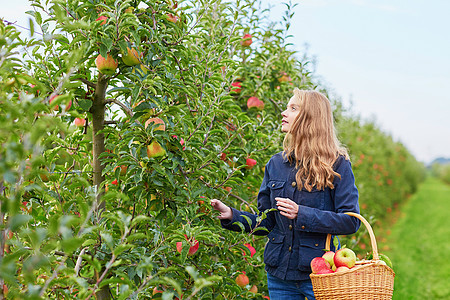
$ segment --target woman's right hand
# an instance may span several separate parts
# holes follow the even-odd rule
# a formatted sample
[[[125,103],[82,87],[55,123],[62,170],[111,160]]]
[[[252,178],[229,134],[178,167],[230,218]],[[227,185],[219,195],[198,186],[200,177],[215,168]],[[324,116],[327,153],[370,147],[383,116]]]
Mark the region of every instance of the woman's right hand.
[[[233,216],[233,214],[231,208],[224,204],[224,203],[217,199],[211,199],[211,204],[213,209],[219,211],[220,213],[218,217],[220,219],[226,219],[231,220]]]

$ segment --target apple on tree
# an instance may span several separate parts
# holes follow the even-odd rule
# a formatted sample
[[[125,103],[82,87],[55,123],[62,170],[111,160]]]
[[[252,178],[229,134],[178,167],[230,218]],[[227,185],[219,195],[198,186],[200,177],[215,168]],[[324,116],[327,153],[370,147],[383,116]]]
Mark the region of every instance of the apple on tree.
[[[256,252],[256,249],[249,243],[245,243],[244,246],[245,246],[249,249],[250,253],[250,256],[253,257],[253,256]],[[245,251],[243,251],[243,255],[245,256],[246,255]]]
[[[49,103],[51,106],[51,103],[55,101],[59,95],[54,95],[49,99]],[[59,106],[57,105],[56,104],[53,108],[53,110],[57,111],[59,110]]]
[[[234,82],[230,85],[232,86],[231,91],[233,93],[239,93],[241,92],[241,88],[242,88],[241,82],[237,81],[235,82]]]
[[[107,19],[109,19],[105,16],[100,16],[95,20],[98,21],[103,21],[99,24],[101,25],[105,25],[107,23]]]
[[[75,126],[80,127],[81,127],[85,126],[86,122],[86,120],[81,118],[77,118],[79,117],[75,118],[74,122]]]
[[[185,238],[189,245],[188,256],[192,256],[193,255],[198,251],[199,247],[199,242],[194,238],[192,237],[190,238],[189,239],[185,233]],[[181,242],[177,242],[176,245],[177,252],[181,253],[182,251],[183,243]]]
[[[242,37],[241,45],[245,47],[249,47],[252,43],[252,35],[250,34],[244,34],[243,39]]]
[[[264,107],[264,102],[258,98],[256,97],[250,97],[247,101],[247,106],[249,109],[253,107],[257,108],[258,109],[263,109]]]
[[[153,140],[147,147],[147,156],[150,158],[155,157],[159,157],[165,155],[166,152],[164,148],[155,140]]]
[[[118,66],[118,62],[109,54],[108,53],[106,58],[105,58],[100,54],[96,57],[95,63],[98,69],[101,73],[109,76],[114,75],[115,72]]]
[[[257,161],[251,158],[247,158],[246,161],[246,167],[244,168],[248,169],[252,169],[257,163]]]
[[[135,48],[131,48],[127,47],[127,53],[122,53],[122,61],[128,66],[132,66],[136,65],[140,63],[140,60],[143,56],[142,52],[140,55],[138,52]]]
[[[171,13],[168,13],[167,15],[167,19],[168,21],[173,23],[177,23],[179,19],[179,17]]]
[[[238,286],[243,287],[249,284],[249,279],[245,272],[245,271],[243,272],[237,276],[235,280]]]
[[[165,124],[163,120],[159,118],[151,118],[147,120],[144,125],[144,126],[146,130],[148,126],[153,123],[154,124],[161,124],[154,128],[155,131],[159,130],[161,131],[165,131]]]

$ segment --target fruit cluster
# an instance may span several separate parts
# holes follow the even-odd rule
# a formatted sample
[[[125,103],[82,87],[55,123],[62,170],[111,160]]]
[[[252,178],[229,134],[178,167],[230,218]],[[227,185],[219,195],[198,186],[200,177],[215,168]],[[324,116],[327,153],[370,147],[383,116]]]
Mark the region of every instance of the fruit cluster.
[[[356,264],[357,259],[355,253],[350,249],[344,247],[336,252],[330,251],[325,252],[322,257],[318,257],[314,258],[311,262],[311,269],[313,274],[326,274],[342,272],[353,268]],[[380,263],[386,265],[390,268],[393,269],[392,261],[385,255],[380,253],[379,255]],[[372,260],[373,256],[371,253],[366,259],[367,261]]]
[[[313,274],[326,274],[338,272],[342,272],[350,269],[354,267],[356,263],[356,255],[351,249],[347,248],[342,248],[335,253],[332,251],[328,251],[321,257],[315,257],[311,262],[311,269]]]

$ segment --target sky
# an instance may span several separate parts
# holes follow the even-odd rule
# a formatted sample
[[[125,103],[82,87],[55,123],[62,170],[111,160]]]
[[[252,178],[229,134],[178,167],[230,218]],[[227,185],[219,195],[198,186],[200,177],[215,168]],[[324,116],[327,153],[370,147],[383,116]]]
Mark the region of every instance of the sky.
[[[437,157],[450,157],[450,95],[448,91],[450,84],[450,39],[448,38],[450,1],[399,0],[395,1],[375,0],[303,0],[291,2],[299,4],[295,7],[290,32],[295,49],[314,58],[316,62],[315,72],[323,83],[333,91],[354,114],[365,120],[374,120],[379,128],[406,146],[417,159],[427,164]],[[271,19],[280,18],[285,6],[275,1],[269,1],[274,6],[271,10]]]
[[[406,146],[409,151],[419,160],[427,164],[437,157],[450,158],[450,94],[447,89],[450,85],[450,40],[447,32],[450,27],[450,19],[447,15],[450,10],[450,1],[444,0],[388,0],[292,0],[297,4],[289,33],[293,36],[289,41],[301,56],[304,52],[315,61],[315,76],[357,116],[365,120],[375,121],[379,128]],[[0,17],[24,27],[29,27],[28,15],[24,12],[30,9],[27,0],[2,1]],[[280,20],[285,7],[281,3],[286,1],[262,0],[264,6],[271,4],[270,18],[275,21]]]

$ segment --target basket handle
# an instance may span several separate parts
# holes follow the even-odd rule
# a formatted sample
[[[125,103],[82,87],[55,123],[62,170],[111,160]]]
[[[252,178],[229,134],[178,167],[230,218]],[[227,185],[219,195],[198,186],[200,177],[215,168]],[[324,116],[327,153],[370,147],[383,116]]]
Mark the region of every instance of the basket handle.
[[[367,220],[361,215],[356,213],[351,212],[347,212],[344,214],[358,218],[365,226],[367,229],[370,237],[372,250],[373,250],[373,260],[379,260],[378,250],[375,236],[371,226]],[[328,233],[326,241],[325,248],[328,252],[330,250],[331,238],[332,235]]]

